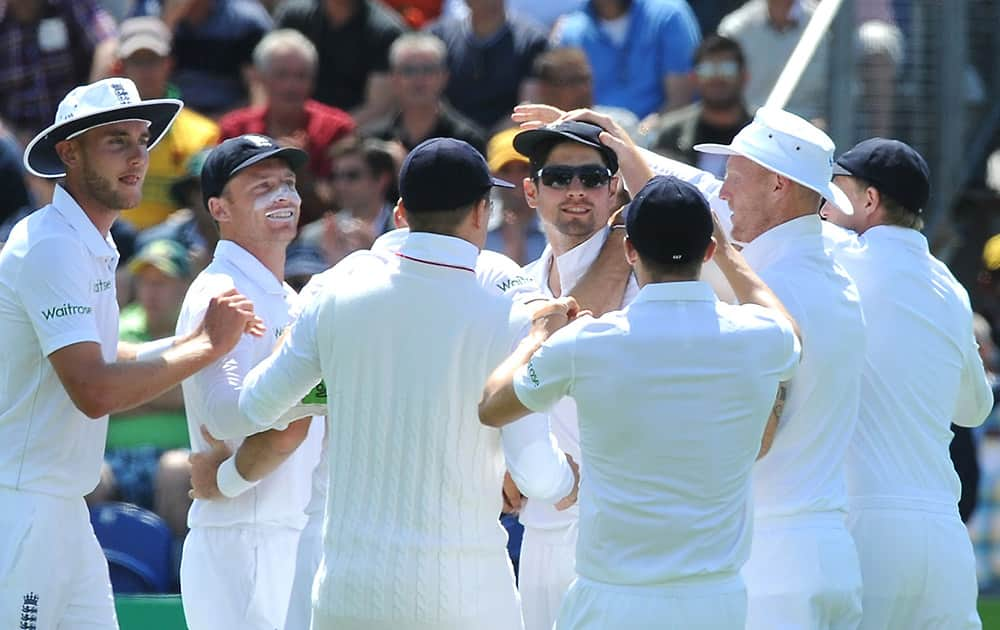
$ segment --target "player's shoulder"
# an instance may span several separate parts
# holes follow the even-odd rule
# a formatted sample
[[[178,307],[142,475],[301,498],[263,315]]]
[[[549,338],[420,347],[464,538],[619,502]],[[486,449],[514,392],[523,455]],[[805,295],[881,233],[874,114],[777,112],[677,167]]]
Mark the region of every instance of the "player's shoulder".
[[[30,260],[45,264],[36,265],[39,271],[57,268],[66,273],[83,268],[81,264],[73,263],[74,258],[88,258],[86,246],[69,222],[62,216],[54,206],[48,205],[37,210],[24,218],[13,227],[2,251],[7,256],[23,260]]]
[[[511,292],[531,283],[530,278],[523,273],[521,267],[514,261],[502,253],[483,249],[478,256],[475,269],[477,277],[483,286],[494,288],[501,293]]]

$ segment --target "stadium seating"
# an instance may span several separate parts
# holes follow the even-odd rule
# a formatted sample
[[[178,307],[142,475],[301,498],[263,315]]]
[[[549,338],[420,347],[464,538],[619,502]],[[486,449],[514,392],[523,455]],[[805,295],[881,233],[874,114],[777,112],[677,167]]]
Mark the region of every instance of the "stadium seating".
[[[91,509],[91,521],[96,535],[108,560],[112,585],[115,593],[163,593],[168,592],[170,581],[172,534],[162,519],[154,513],[132,504],[114,502],[98,505]]]

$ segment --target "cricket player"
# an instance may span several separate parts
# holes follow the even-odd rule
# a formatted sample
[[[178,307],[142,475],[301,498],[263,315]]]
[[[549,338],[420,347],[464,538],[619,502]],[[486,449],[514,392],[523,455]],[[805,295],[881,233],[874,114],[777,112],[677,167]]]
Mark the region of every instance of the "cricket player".
[[[701,265],[717,251],[710,208],[696,187],[674,178],[655,177],[639,191],[628,208],[626,251],[642,289],[630,306],[599,318],[578,318],[545,341],[529,338],[489,379],[479,413],[484,424],[500,427],[533,409],[542,410],[569,395],[576,401],[586,481],[581,490],[580,527],[576,566],[578,575],[565,598],[555,626],[558,630],[620,628],[702,629],[743,628],[746,615],[746,593],[739,571],[750,552],[750,477],[779,383],[789,379],[799,360],[799,345],[792,320],[776,297],[747,266],[720,230],[717,259],[743,305],[720,303],[709,284],[699,280]]]
[[[261,334],[250,300],[232,290],[210,298],[203,324],[196,323],[186,335],[136,346],[119,342],[115,273],[119,256],[109,231],[121,210],[138,206],[148,163],[148,152],[162,137],[183,104],[173,98],[143,101],[129,79],[114,78],[75,88],[60,102],[54,124],[38,134],[28,145],[23,159],[27,170],[40,177],[59,179],[51,202],[17,224],[0,254],[0,333],[6,353],[0,365],[0,537],[0,627],[51,630],[59,628],[115,629],[117,624],[106,559],[94,535],[83,498],[98,485],[109,414],[136,406],[156,397],[229,351],[246,331]]]
[[[950,457],[951,423],[971,427],[981,425],[993,406],[993,397],[974,338],[968,294],[944,264],[931,255],[926,238],[920,232],[930,187],[928,165],[916,150],[901,141],[872,137],[839,156],[833,169],[834,180],[852,201],[853,215],[827,205],[820,210],[829,220],[827,232],[848,228],[834,238],[834,254],[855,280],[864,307],[868,339],[862,383],[858,425],[847,451],[848,524],[858,547],[864,586],[861,627],[866,630],[900,630],[925,627],[978,629],[976,563],[968,533],[959,515],[960,483]]]
[[[329,413],[328,449],[329,489],[325,512],[324,557],[314,584],[313,628],[517,629],[523,627],[502,529],[497,520],[504,463],[500,434],[475,424],[476,408],[486,377],[523,333],[526,320],[510,300],[480,285],[475,276],[476,259],[486,237],[489,188],[507,183],[490,177],[484,158],[465,142],[439,138],[424,142],[409,154],[401,172],[399,205],[411,230],[394,256],[358,251],[324,274],[326,286],[305,306],[281,349],[246,376],[240,404],[245,414],[260,421],[280,415],[322,377],[328,389]],[[567,505],[575,501],[575,472],[544,428],[521,448],[512,465],[533,480],[536,497]],[[538,318],[569,310],[568,303],[543,306]]]
[[[193,282],[185,298],[178,321],[178,334],[185,334],[200,318],[210,295],[233,286],[252,299],[269,332],[262,339],[245,338],[221,360],[183,382],[183,391],[193,452],[211,450],[210,438],[224,440],[234,449],[244,437],[263,429],[242,415],[237,403],[244,375],[272,352],[276,342],[291,319],[291,309],[297,294],[283,281],[286,247],[296,235],[301,201],[296,189],[295,170],[306,162],[308,154],[296,148],[282,148],[267,136],[248,134],[224,141],[206,159],[201,175],[204,203],[219,227],[220,237],[212,262]],[[247,483],[232,465],[220,467],[220,490],[226,500],[207,501],[196,498],[190,509],[180,576],[186,621],[190,629],[239,628],[266,630],[283,629],[295,571],[295,557],[299,534],[306,523],[305,508],[311,493],[312,472],[318,462],[323,425],[300,413],[287,418],[271,418],[279,445],[292,456],[258,482]]]

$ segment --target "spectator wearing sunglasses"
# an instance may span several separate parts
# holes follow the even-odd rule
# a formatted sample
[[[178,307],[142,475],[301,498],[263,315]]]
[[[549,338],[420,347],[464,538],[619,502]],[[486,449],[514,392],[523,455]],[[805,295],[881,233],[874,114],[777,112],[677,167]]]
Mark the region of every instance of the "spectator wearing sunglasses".
[[[397,140],[409,151],[425,140],[436,137],[450,137],[466,141],[482,153],[485,153],[486,134],[480,126],[449,105],[442,97],[448,82],[447,52],[444,42],[435,35],[421,32],[402,35],[390,47],[389,55],[391,84],[398,108],[395,113],[375,123],[366,129],[366,135],[387,140]]]
[[[581,279],[591,268],[600,265],[599,256],[605,244],[623,248],[621,230],[608,230],[608,220],[618,205],[618,159],[614,151],[600,142],[601,127],[580,121],[569,121],[519,133],[513,140],[514,148],[529,159],[530,175],[524,182],[525,199],[538,213],[549,243],[539,258],[525,267],[525,273],[540,294],[547,297],[562,297],[576,291]],[[564,594],[575,577],[575,551],[579,513],[575,507],[561,512],[539,501],[528,500],[520,510],[519,518],[524,527],[519,568],[519,587],[526,630],[551,629]],[[580,453],[576,405],[570,398],[562,398],[545,414],[561,449],[577,459]],[[619,284],[604,291],[615,302],[608,310],[615,310],[632,301],[639,289],[634,276],[623,271]],[[539,413],[525,417],[525,422],[539,422]],[[624,253],[618,253],[618,259],[624,263]]]
[[[725,174],[725,157],[695,152],[694,145],[702,143],[729,144],[733,138],[751,119],[744,100],[744,91],[748,78],[743,51],[736,41],[720,35],[712,35],[705,38],[696,52],[691,78],[701,101],[665,116],[652,148],[657,152],[709,172],[721,179]]]

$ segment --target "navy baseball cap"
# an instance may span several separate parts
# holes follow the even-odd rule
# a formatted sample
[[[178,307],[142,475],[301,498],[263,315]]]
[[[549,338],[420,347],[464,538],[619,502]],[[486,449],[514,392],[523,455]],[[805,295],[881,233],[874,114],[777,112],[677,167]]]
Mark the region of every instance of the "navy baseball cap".
[[[618,169],[618,158],[613,150],[600,142],[599,136],[603,129],[597,125],[580,121],[566,121],[534,129],[523,131],[515,136],[513,143],[516,150],[534,162],[542,153],[555,144],[570,141],[579,143],[596,149],[601,154],[612,173],[616,173]]]
[[[294,172],[308,161],[308,154],[300,149],[291,147],[281,147],[270,137],[257,134],[245,134],[240,136],[226,140],[211,150],[201,169],[201,178],[202,196],[207,208],[209,198],[220,196],[226,184],[242,170],[269,158],[279,158],[286,162]]]
[[[480,152],[465,141],[452,138],[432,138],[421,143],[408,154],[400,170],[399,189],[404,206],[408,212],[443,211],[457,209],[470,204],[483,197],[492,186],[514,188],[514,184],[491,176],[487,162]]]
[[[908,144],[897,140],[876,137],[862,141],[840,156],[833,167],[833,174],[857,177],[870,182],[875,188],[891,197],[912,213],[920,213],[928,201],[930,185],[928,165],[922,156]]]
[[[627,207],[625,222],[628,238],[642,258],[663,264],[684,264],[702,260],[713,234],[713,220],[710,208],[705,198],[696,187],[673,176],[655,176],[636,195]]]

